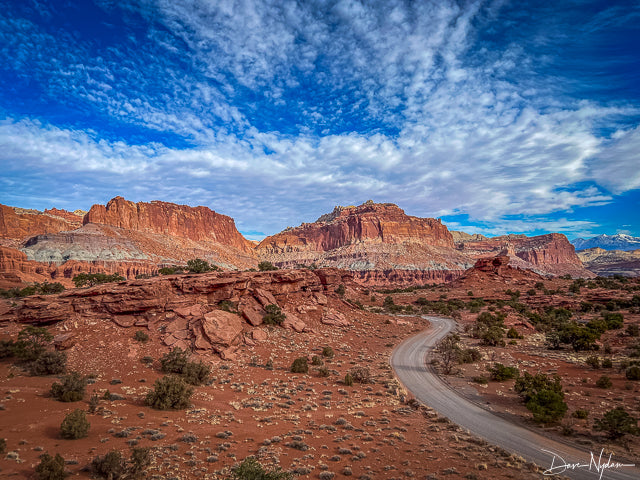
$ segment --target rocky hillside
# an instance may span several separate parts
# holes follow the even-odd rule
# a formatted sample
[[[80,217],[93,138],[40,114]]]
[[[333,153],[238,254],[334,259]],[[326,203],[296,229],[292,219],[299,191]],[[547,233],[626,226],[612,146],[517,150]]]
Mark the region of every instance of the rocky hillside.
[[[368,285],[427,283],[449,281],[474,264],[455,250],[452,235],[439,219],[414,217],[407,215],[398,206],[391,204],[376,204],[370,201],[358,206],[336,207],[333,212],[322,216],[314,223],[307,223],[264,239],[256,248],[260,260],[267,260],[281,267],[309,266],[314,265],[352,270],[358,282]]]
[[[69,285],[71,278],[79,272],[98,273],[118,273],[133,279],[136,275],[156,273],[159,266],[184,264],[191,258],[203,258],[225,269],[245,269],[257,266],[252,244],[237,231],[233,219],[204,207],[191,207],[163,202],[134,203],[117,196],[105,205],[95,205],[82,217],[74,213],[53,209],[44,212],[26,211],[3,206],[0,231],[3,248],[0,266],[0,282],[4,287],[25,282],[60,281]]]
[[[541,274],[564,275],[568,274],[573,276],[590,277],[596,276],[584,268],[573,247],[564,235],[556,233],[530,237],[522,235],[510,235],[495,237],[476,242],[470,241],[458,245],[458,249],[464,254],[474,258],[480,258],[492,255],[506,255],[510,257],[510,266],[529,269]]]
[[[640,249],[631,251],[613,250],[607,250],[600,248],[590,248],[592,249],[582,250],[577,253],[586,268],[595,273],[601,276],[623,275],[626,276],[640,276]]]

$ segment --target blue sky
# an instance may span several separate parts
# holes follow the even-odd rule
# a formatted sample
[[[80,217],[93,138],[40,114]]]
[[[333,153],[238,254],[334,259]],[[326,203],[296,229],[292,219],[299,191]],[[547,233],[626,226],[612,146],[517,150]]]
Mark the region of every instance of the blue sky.
[[[9,0],[0,11],[0,203],[29,208],[86,208],[119,195],[134,201],[162,200],[191,205],[204,205],[234,218],[239,229],[251,239],[275,233],[290,225],[313,221],[337,205],[359,204],[367,200],[396,203],[410,215],[441,217],[450,228],[486,234],[563,232],[571,238],[623,232],[640,237],[640,6],[637,1],[613,2],[434,1],[104,0]]]

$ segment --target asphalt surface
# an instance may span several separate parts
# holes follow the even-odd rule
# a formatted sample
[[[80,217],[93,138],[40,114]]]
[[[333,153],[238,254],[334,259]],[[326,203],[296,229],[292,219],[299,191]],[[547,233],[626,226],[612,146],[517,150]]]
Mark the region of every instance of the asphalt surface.
[[[443,381],[427,364],[426,358],[438,342],[457,326],[452,319],[426,316],[432,327],[404,341],[393,351],[390,362],[399,380],[418,400],[467,430],[491,443],[537,464],[541,469],[540,478],[553,478],[556,474],[574,479],[585,480],[593,479],[640,480],[640,468],[612,464],[616,462],[625,464],[634,463],[614,456],[608,468],[604,467],[609,461],[609,456],[603,454],[600,460],[601,447],[594,446],[593,452],[547,437],[524,426],[513,423],[483,408],[478,404],[460,395]]]

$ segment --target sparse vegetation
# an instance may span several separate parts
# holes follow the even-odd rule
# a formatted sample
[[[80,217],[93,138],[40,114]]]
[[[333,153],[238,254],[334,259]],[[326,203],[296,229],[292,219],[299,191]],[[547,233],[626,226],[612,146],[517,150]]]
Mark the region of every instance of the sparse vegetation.
[[[91,470],[93,474],[105,479],[114,480],[120,479],[125,474],[125,461],[120,451],[114,449],[102,456],[98,456],[94,458],[91,464]]]
[[[525,401],[526,408],[532,412],[534,421],[538,423],[550,424],[558,421],[563,418],[568,408],[564,400],[564,394],[559,376],[555,375],[551,377],[541,373],[534,375],[525,372],[524,375],[519,377],[516,381],[514,389]]]
[[[349,373],[348,372],[345,376],[344,381],[343,383],[347,386],[353,386],[354,381],[353,376]]]
[[[335,293],[336,293],[341,296],[342,296],[346,293],[346,289],[344,285],[345,284],[341,284],[335,289]]]
[[[162,372],[167,373],[173,373],[182,374],[188,362],[189,352],[177,347],[168,353],[162,356],[160,360]]]
[[[181,378],[173,375],[169,375],[156,380],[154,387],[147,395],[146,400],[146,404],[154,409],[163,410],[175,410],[188,408],[190,404],[190,400],[193,393],[193,388],[189,387]]]
[[[145,332],[140,330],[137,330],[134,335],[134,339],[142,343],[146,343],[149,339],[149,335]]]
[[[221,270],[218,266],[209,264],[207,261],[199,258],[188,260],[186,269],[190,273],[204,273],[214,271],[219,271]]]
[[[90,425],[86,417],[86,413],[80,409],[76,409],[65,417],[61,425],[61,436],[65,439],[78,439],[87,437]]]
[[[333,358],[334,356],[334,350],[330,347],[323,347],[322,354],[323,357],[328,358]]]
[[[305,357],[300,357],[296,359],[295,359],[292,364],[290,370],[293,373],[308,373],[309,368],[308,365],[307,358]]]
[[[611,439],[616,439],[628,434],[635,435],[640,435],[640,430],[637,425],[638,419],[632,416],[622,407],[617,407],[617,408],[610,410],[600,419],[595,419],[594,430],[605,432]]]
[[[294,477],[291,473],[283,471],[279,468],[272,470],[266,470],[258,461],[255,457],[251,456],[244,459],[242,463],[233,467],[231,470],[233,479],[238,480],[293,480]]]
[[[40,463],[35,468],[36,478],[39,480],[63,480],[67,475],[64,469],[65,465],[65,460],[60,454],[56,454],[54,458],[46,452],[40,458]]]
[[[270,262],[268,261],[263,261],[258,264],[258,267],[259,271],[263,272],[268,271],[274,271],[279,269]]]
[[[6,290],[0,289],[0,298],[11,298],[24,297],[34,295],[49,295],[64,292],[65,288],[60,282],[50,283],[46,282],[42,283],[37,283],[21,288],[16,287]]]
[[[349,372],[354,382],[364,384],[368,383],[372,383],[371,380],[371,375],[370,371],[368,367],[357,367],[350,368]]]
[[[509,367],[504,365],[500,363],[496,363],[491,367],[486,368],[490,374],[491,381],[492,380],[500,382],[520,377],[519,376],[519,371],[517,367]]]
[[[29,373],[34,376],[38,376],[57,375],[63,373],[66,369],[67,356],[64,352],[56,351],[46,351],[41,354],[32,362],[28,366]]]
[[[101,284],[115,282],[120,282],[126,280],[124,277],[116,273],[110,275],[102,273],[96,273],[92,274],[86,273],[81,273],[75,276],[74,276],[72,280],[76,288],[90,287]]]
[[[13,355],[24,362],[33,362],[42,354],[46,351],[46,348],[53,338],[53,336],[45,327],[36,327],[31,325],[24,328],[18,335],[18,339],[13,346]]]
[[[263,318],[263,322],[268,325],[281,325],[284,321],[286,319],[286,315],[282,311],[280,307],[274,304],[270,304],[264,307],[266,313]]]
[[[50,393],[57,400],[63,402],[74,402],[82,400],[84,396],[85,390],[87,383],[87,379],[77,372],[73,372],[63,378],[61,383],[55,383],[52,385]]]
[[[611,380],[608,376],[604,375],[603,374],[596,382],[596,386],[599,388],[606,389],[611,388],[613,384]]]

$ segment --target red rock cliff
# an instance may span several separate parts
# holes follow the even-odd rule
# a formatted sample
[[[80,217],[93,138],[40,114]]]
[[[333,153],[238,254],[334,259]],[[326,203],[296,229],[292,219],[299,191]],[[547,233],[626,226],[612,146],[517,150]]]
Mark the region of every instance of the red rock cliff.
[[[398,206],[391,204],[376,204],[368,202],[356,207],[336,207],[332,213],[320,217],[316,222],[289,229],[265,239],[256,247],[258,252],[277,253],[308,251],[327,252],[344,246],[360,243],[400,244],[417,243],[424,245],[447,247],[453,248],[453,239],[447,228],[438,220],[431,218],[420,218],[406,215]]]
[[[81,225],[81,218],[73,213],[62,210],[48,210],[44,213],[33,210],[18,209],[8,206],[0,205],[0,238],[14,239],[20,241],[35,235],[49,233],[56,233],[62,231],[75,229]]]
[[[141,232],[162,234],[199,241],[207,240],[234,247],[248,253],[252,253],[252,245],[238,231],[232,218],[218,213],[206,207],[201,206],[193,207],[158,201],[134,203],[118,196],[109,201],[106,206],[95,204],[83,218],[83,224],[93,223],[107,225]]]

